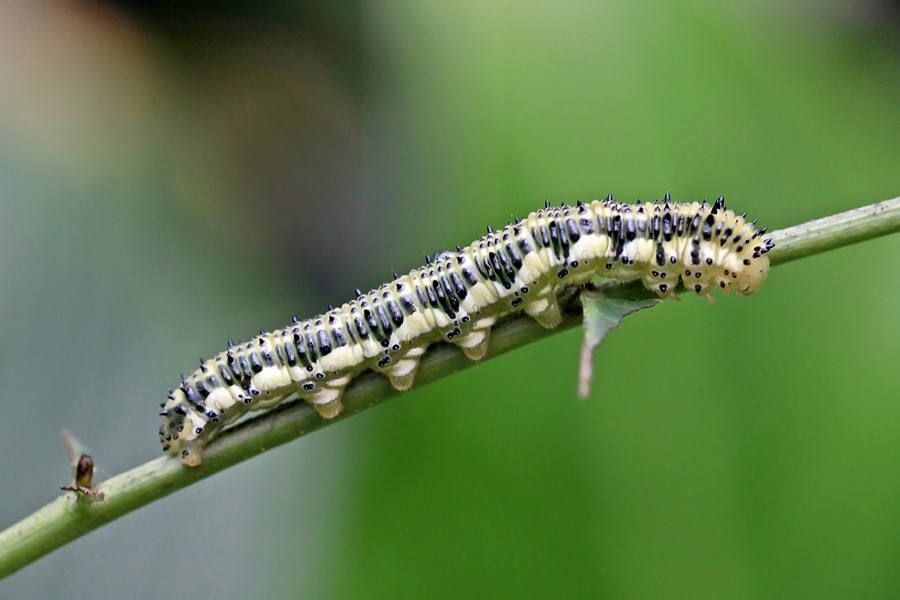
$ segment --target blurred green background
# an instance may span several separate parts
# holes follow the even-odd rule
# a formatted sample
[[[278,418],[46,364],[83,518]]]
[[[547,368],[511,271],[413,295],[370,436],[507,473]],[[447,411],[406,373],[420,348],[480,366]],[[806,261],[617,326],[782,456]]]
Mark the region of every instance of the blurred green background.
[[[283,325],[292,313],[310,316],[423,261],[423,255],[464,243],[544,204],[614,195],[621,201],[718,196],[772,230],[900,194],[900,42],[897,3],[675,0],[666,2],[219,2],[57,2],[5,4],[0,11],[0,372],[3,394],[0,526],[5,527],[54,498],[70,476],[59,431],[69,428],[93,453],[102,479],[158,456],[156,405],[179,376],[235,338]],[[628,319],[598,353],[593,396],[584,403],[575,398],[579,335],[572,330],[432,385],[172,495],[61,549],[0,583],[3,598],[462,598],[895,598],[900,596],[900,238],[893,236],[778,267],[756,297],[669,302]]]

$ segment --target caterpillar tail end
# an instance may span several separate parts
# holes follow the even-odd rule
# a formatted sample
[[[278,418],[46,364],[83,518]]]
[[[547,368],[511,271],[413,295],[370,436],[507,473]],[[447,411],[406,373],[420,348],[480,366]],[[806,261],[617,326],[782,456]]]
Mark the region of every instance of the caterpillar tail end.
[[[187,467],[198,467],[202,462],[203,458],[201,448],[196,447],[194,448],[187,448],[183,449],[180,456],[180,460],[183,465]]]

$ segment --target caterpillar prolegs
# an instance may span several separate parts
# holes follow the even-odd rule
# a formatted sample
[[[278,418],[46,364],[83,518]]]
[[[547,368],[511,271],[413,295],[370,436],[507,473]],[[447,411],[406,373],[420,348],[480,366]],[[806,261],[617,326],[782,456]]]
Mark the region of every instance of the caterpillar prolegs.
[[[270,408],[294,394],[312,406],[323,418],[334,418],[342,412],[341,396],[348,383],[359,373],[369,368],[385,375],[397,391],[412,387],[420,358],[430,344],[441,340],[458,346],[469,359],[480,360],[487,351],[491,328],[500,315],[521,309],[548,329],[562,321],[556,293],[561,286],[581,285],[596,275],[622,280],[640,279],[647,288],[666,298],[674,295],[679,280],[689,289],[710,299],[713,287],[752,295],[767,277],[772,240],[762,238],[766,231],[725,207],[724,200],[684,203],[672,202],[667,194],[663,202],[623,204],[607,199],[574,206],[546,207],[495,232],[489,226],[487,234],[464,248],[438,254],[426,264],[383,285],[315,318],[294,321],[278,331],[263,332],[241,345],[232,344],[183,380],[162,405],[163,423],[158,432],[164,449],[180,457],[185,466],[200,465],[204,447],[225,427],[249,411]]]

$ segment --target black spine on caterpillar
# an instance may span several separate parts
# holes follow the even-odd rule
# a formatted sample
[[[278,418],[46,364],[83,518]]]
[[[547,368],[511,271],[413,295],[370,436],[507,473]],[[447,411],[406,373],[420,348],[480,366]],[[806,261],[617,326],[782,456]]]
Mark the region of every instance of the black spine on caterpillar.
[[[713,287],[752,295],[762,284],[770,268],[766,252],[774,246],[754,224],[725,207],[724,201],[683,203],[671,202],[668,197],[662,202],[620,204],[608,199],[574,206],[547,207],[454,251],[435,254],[422,266],[317,317],[306,320],[295,319],[283,329],[263,333],[204,362],[173,391],[162,405],[160,439],[164,449],[179,456],[186,466],[201,464],[203,448],[221,429],[249,411],[270,408],[295,393],[325,418],[334,418],[342,412],[341,396],[349,381],[368,368],[384,374],[396,390],[411,388],[420,358],[430,344],[441,340],[458,346],[470,360],[479,360],[486,354],[491,327],[502,314],[522,309],[546,328],[556,327],[561,320],[556,291],[562,286],[583,284],[596,275],[622,280],[640,279],[647,288],[664,297],[673,296],[679,281],[699,295],[710,298]]]

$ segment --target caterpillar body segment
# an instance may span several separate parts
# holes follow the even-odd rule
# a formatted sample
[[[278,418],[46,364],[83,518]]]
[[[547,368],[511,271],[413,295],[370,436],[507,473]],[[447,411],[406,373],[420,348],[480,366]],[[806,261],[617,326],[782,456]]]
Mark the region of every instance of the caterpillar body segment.
[[[384,374],[395,389],[406,390],[413,384],[418,363],[429,345],[440,340],[456,345],[473,361],[486,355],[491,329],[500,314],[523,310],[548,329],[562,321],[556,295],[560,287],[582,284],[596,275],[622,280],[640,279],[645,287],[664,297],[673,297],[679,281],[698,295],[710,298],[713,287],[751,295],[760,287],[769,270],[768,251],[774,246],[752,222],[726,208],[722,198],[714,202],[678,203],[666,200],[633,205],[616,203],[612,198],[574,206],[546,207],[499,230],[489,232],[465,248],[430,256],[424,265],[319,316],[294,322],[278,331],[264,332],[207,360],[170,393],[161,410],[163,422],[158,433],[164,449],[180,457],[185,466],[201,464],[203,449],[223,428],[247,412],[272,407],[295,394],[327,419],[342,413],[341,394],[356,375],[368,368]]]

